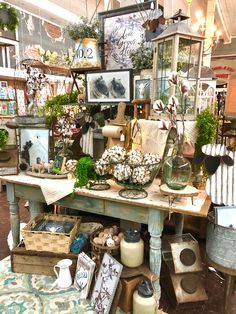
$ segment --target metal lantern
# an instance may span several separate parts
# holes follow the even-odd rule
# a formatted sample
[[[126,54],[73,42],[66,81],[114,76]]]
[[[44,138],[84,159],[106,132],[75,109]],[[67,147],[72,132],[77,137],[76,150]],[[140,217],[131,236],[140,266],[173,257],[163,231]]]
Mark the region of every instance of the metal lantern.
[[[190,90],[188,94],[188,101],[187,105],[186,116],[195,116],[197,111],[197,104],[196,106],[201,66],[201,62],[203,50],[203,45],[204,37],[192,31],[186,17],[180,9],[171,19],[172,21],[162,33],[153,40],[154,50],[154,58],[152,96],[152,101],[159,99],[166,103],[171,95],[175,94],[176,98],[180,96],[177,89],[170,85],[168,81],[169,76],[172,71],[179,72],[181,77],[182,77],[190,81],[190,86],[195,86],[194,90]],[[198,70],[197,71],[198,74],[196,78],[190,78],[189,71],[193,66],[197,66]]]

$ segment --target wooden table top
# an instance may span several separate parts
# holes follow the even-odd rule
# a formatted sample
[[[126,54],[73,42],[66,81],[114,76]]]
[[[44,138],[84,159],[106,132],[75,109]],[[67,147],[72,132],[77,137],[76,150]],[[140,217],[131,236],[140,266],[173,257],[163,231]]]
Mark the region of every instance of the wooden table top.
[[[210,206],[211,202],[204,190],[199,190],[198,196],[194,196],[194,204],[192,204],[190,197],[181,196],[176,199],[174,203],[170,207],[169,202],[168,195],[164,195],[160,190],[160,180],[156,179],[150,187],[145,190],[149,193],[147,197],[142,199],[129,199],[123,198],[119,196],[118,192],[122,187],[118,185],[112,180],[108,180],[108,182],[112,187],[108,190],[102,191],[98,191],[90,190],[85,188],[77,189],[76,192],[77,195],[98,199],[100,199],[133,205],[135,205],[147,208],[155,208],[166,211],[173,212],[181,213],[194,216],[206,217]],[[72,188],[74,180],[62,179],[43,179],[29,176],[22,174],[17,175],[1,176],[0,175],[0,179],[3,179],[7,182],[13,183],[19,185],[25,185],[28,187],[40,187],[42,183],[45,185],[45,180],[47,180],[49,184],[57,189],[57,187],[70,184]],[[71,194],[73,189],[71,188]]]

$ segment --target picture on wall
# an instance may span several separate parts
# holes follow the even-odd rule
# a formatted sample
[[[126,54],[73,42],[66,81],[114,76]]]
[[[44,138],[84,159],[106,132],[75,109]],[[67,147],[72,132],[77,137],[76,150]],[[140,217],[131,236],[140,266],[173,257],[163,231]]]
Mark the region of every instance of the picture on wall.
[[[162,29],[159,24],[159,19],[163,14],[163,7],[159,5],[156,9],[154,1],[148,1],[142,3],[120,8],[115,10],[101,12],[98,14],[101,21],[103,37],[102,42],[106,43],[105,48],[105,55],[103,55],[103,63],[106,69],[110,70],[113,69],[123,69],[132,68],[132,63],[129,55],[133,51],[138,48],[142,41],[151,41],[151,39],[159,35],[162,31]],[[150,29],[149,22],[155,23],[155,27]]]
[[[47,129],[39,129],[23,128],[21,129],[20,130],[20,156],[21,160],[24,160],[28,165],[32,166],[33,163],[48,162],[49,154],[49,130]]]
[[[130,102],[131,100],[132,89],[131,86],[131,70],[116,70],[112,71],[104,71],[90,72],[86,73],[86,94],[87,102],[105,102],[109,103],[118,102]]]
[[[134,85],[134,98],[137,99],[150,99],[150,89],[151,85],[150,83],[150,79],[137,79],[139,80],[135,80]]]

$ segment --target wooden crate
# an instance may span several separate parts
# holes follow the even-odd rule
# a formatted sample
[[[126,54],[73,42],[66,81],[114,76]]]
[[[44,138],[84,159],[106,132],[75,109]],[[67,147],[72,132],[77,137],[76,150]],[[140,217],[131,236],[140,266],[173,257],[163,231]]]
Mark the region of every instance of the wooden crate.
[[[71,274],[73,279],[75,274],[76,266],[78,255],[71,253],[66,254],[62,253],[55,253],[40,251],[26,250],[25,246],[20,246],[15,248],[11,252],[11,268],[13,272],[20,273],[38,274],[43,275],[55,275],[53,268],[54,264],[55,266],[59,260],[63,259],[68,258],[72,260],[72,264],[70,268]]]

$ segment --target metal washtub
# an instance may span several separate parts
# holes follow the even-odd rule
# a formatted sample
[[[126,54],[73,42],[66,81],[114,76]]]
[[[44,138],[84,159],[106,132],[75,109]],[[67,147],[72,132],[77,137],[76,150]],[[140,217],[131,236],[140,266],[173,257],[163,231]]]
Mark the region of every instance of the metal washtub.
[[[236,229],[232,227],[228,227],[222,226],[216,223],[215,214],[213,211],[208,214],[208,224],[207,228],[206,247],[206,252],[209,259],[215,263],[222,266],[227,269],[236,270]]]

